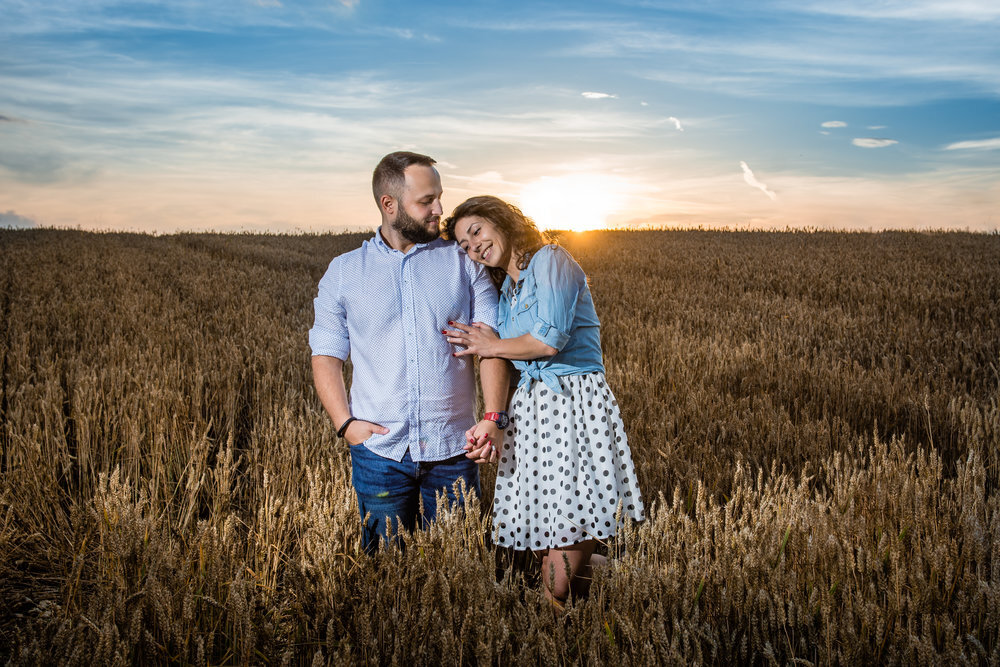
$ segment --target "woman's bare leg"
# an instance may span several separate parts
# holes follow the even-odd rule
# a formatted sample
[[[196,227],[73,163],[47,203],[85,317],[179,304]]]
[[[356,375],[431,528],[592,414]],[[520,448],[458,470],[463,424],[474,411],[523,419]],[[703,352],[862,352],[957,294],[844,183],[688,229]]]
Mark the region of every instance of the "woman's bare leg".
[[[607,563],[606,557],[600,554],[592,553],[587,564],[571,582],[571,588],[574,598],[584,597],[588,594],[593,578],[594,569],[604,567]]]
[[[596,544],[596,540],[589,540],[565,547],[548,549],[542,558],[542,579],[546,596],[560,608],[569,596],[572,589],[575,593],[575,580],[589,570],[591,566],[590,562]]]

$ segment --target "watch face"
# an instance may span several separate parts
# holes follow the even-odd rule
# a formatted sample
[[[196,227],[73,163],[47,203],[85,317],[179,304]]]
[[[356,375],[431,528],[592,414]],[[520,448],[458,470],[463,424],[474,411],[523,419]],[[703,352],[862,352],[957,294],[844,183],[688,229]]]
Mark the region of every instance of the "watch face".
[[[500,429],[505,429],[509,424],[509,418],[507,414],[501,413],[496,421],[497,424]]]

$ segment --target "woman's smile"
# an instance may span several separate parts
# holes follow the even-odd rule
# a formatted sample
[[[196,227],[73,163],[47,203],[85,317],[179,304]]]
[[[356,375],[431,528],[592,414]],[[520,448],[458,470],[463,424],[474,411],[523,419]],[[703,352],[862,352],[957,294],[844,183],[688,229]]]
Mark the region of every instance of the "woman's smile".
[[[470,256],[473,260],[486,266],[499,267],[505,264],[506,240],[501,233],[492,222],[479,216],[469,216],[458,221],[455,227],[455,236],[460,245]]]

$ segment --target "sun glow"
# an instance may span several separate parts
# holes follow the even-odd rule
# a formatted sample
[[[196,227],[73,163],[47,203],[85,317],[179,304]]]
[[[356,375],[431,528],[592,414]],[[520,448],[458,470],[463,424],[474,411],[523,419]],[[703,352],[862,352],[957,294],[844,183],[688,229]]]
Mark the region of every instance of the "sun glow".
[[[545,177],[525,186],[520,195],[521,210],[536,222],[541,229],[554,229],[584,231],[607,228],[609,216],[619,211],[625,201],[626,184],[621,178],[592,173],[575,173],[557,177]]]

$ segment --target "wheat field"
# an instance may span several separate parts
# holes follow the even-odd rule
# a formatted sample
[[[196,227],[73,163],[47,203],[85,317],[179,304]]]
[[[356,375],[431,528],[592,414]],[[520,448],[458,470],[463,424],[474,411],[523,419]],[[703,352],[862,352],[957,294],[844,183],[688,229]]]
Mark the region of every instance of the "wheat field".
[[[648,515],[605,546],[610,564],[597,572],[591,594],[555,616],[544,600],[532,560],[493,548],[487,527],[493,470],[484,467],[482,504],[470,497],[467,511],[442,510],[438,523],[371,559],[360,553],[360,523],[349,477],[349,458],[312,389],[307,338],[316,286],[331,257],[358,246],[367,235],[148,235],[0,229],[0,658],[13,664],[562,664],[567,663],[1000,664],[1000,236],[957,233],[881,233],[640,231],[563,235],[562,242],[587,270],[600,317],[608,378],[620,402]]]

